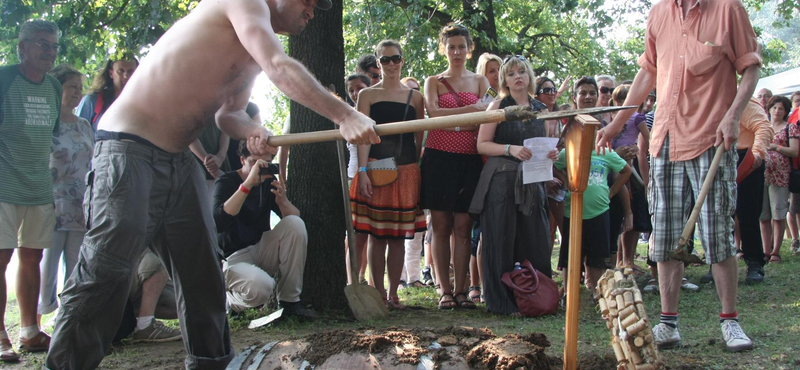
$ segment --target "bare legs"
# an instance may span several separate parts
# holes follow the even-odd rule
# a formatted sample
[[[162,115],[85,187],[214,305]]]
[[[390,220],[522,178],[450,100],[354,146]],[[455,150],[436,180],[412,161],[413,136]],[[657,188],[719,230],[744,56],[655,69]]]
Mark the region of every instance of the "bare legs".
[[[447,292],[462,293],[467,293],[467,273],[469,268],[470,250],[470,235],[472,223],[471,217],[466,213],[456,213],[431,210],[431,219],[433,234],[431,247],[437,284],[441,284],[439,294]],[[455,287],[451,287],[449,279],[449,265],[452,257],[455,276]],[[450,238],[452,234],[454,238],[453,252],[451,257]]]
[[[367,265],[367,248],[368,234],[356,233],[356,251],[359,267],[359,272],[358,276],[360,280],[364,278]],[[346,267],[348,284],[358,283],[360,282],[352,282],[350,276],[350,269],[351,269],[349,257],[349,243],[347,237],[345,237],[345,249]]]
[[[405,251],[404,240],[394,240],[380,239],[370,236],[367,251],[368,258],[370,266],[370,276],[376,287],[383,297],[396,298],[403,267]],[[388,296],[384,284],[384,271],[388,271],[389,285]],[[386,252],[387,244],[388,246],[388,257]]]

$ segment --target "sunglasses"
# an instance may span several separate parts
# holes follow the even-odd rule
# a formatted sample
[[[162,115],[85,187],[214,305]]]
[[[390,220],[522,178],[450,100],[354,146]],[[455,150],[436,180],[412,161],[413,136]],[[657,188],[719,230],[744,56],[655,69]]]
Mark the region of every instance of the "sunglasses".
[[[599,91],[603,94],[610,94],[613,92],[614,88],[604,87],[600,87]]]
[[[373,79],[378,79],[382,76],[378,73],[367,72],[366,74]]]
[[[515,58],[524,62],[526,62],[526,59],[521,55],[514,55],[516,56],[508,55],[503,61],[502,65],[504,65],[508,62],[513,58]]]
[[[557,93],[557,89],[553,87],[549,88],[539,88],[537,94],[548,94],[548,95]]]
[[[379,59],[380,64],[384,65],[388,65],[390,62],[396,64],[397,64],[401,63],[403,59],[402,55],[397,54],[399,55],[387,56],[381,56]]]

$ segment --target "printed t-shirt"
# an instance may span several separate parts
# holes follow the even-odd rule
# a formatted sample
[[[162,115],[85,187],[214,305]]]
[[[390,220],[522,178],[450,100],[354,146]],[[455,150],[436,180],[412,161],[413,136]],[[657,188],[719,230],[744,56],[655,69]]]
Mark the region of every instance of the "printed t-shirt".
[[[52,76],[46,75],[41,83],[31,82],[19,72],[17,65],[0,67],[0,173],[2,177],[0,184],[0,202],[26,206],[42,205],[54,202],[52,177],[49,168],[50,151],[53,134],[58,126],[62,93],[61,84]]]
[[[625,167],[626,163],[619,155],[612,151],[607,151],[605,155],[598,155],[593,149],[591,159],[591,163],[589,174],[588,185],[583,196],[583,220],[594,218],[600,215],[609,209],[609,196],[608,176],[612,171],[618,173]],[[556,168],[562,170],[566,169],[566,148],[560,152],[558,159],[553,163]],[[571,193],[568,192],[565,201],[565,215],[570,215]]]

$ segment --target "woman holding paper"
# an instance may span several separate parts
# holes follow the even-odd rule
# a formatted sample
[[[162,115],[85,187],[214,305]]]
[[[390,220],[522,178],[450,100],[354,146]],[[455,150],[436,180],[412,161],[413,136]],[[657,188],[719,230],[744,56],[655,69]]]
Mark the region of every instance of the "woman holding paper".
[[[544,182],[523,184],[522,162],[531,158],[534,154],[522,144],[527,138],[546,137],[545,121],[538,120],[510,121],[482,125],[479,130],[477,145],[478,153],[488,156],[469,213],[479,214],[483,229],[482,262],[482,281],[487,310],[494,313],[518,316],[519,312],[511,292],[501,281],[502,274],[512,270],[516,262],[530,261],[535,268],[548,276],[551,276],[548,207]],[[533,99],[535,88],[534,76],[530,64],[521,56],[510,56],[505,59],[500,69],[500,94],[498,99],[491,103],[488,109],[500,109],[514,105],[528,105],[535,111],[547,109],[542,103]],[[553,149],[544,154],[550,159],[556,159],[558,154],[553,143]]]

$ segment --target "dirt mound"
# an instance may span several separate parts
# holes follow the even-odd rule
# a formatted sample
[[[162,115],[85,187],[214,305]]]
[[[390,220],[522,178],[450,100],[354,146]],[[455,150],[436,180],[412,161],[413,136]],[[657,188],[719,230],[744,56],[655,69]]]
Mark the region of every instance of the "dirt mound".
[[[546,357],[545,350],[550,344],[546,336],[540,333],[520,334],[507,334],[500,338],[487,329],[464,327],[448,327],[443,329],[423,328],[404,329],[392,328],[384,330],[342,330],[319,333],[296,339],[249,347],[240,353],[228,370],[249,369],[272,370],[309,368],[311,364],[315,369],[382,370],[394,369],[398,370],[473,369],[479,370],[504,369],[550,370],[560,359]],[[579,359],[582,370],[613,369],[613,357],[609,362],[595,355]]]

